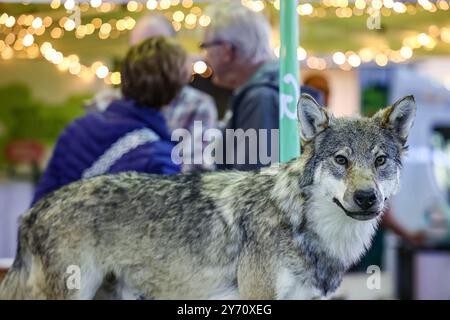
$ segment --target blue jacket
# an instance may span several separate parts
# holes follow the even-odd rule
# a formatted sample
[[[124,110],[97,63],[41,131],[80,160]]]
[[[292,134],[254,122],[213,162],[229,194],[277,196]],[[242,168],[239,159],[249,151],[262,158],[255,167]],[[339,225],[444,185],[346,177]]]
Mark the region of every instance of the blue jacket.
[[[32,203],[33,206],[41,197],[65,185],[85,177],[93,176],[100,173],[115,173],[127,171],[133,171],[162,174],[171,174],[180,172],[180,167],[171,161],[171,154],[173,146],[163,115],[157,110],[145,107],[140,107],[133,100],[117,100],[112,103],[106,111],[88,114],[76,120],[67,127],[59,137],[52,156],[46,169],[37,186]],[[102,160],[103,165],[99,165],[99,159],[108,158],[107,153],[116,144],[115,152],[109,154],[121,154],[118,150],[122,151],[123,155],[114,161]],[[130,146],[137,138],[135,132],[140,136],[142,131],[152,139],[143,139],[127,152],[123,150]],[[121,146],[117,146],[119,139],[123,142]],[[86,176],[88,172],[92,173]]]

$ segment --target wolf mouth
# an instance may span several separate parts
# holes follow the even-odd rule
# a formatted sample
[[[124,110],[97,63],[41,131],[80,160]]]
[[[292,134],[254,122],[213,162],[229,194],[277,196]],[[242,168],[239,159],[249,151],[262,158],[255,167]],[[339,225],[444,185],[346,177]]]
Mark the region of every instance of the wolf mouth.
[[[379,212],[371,211],[351,212],[345,209],[343,205],[340,203],[338,199],[334,198],[333,197],[333,202],[344,211],[346,215],[356,220],[363,221],[369,220],[374,218],[378,216]]]

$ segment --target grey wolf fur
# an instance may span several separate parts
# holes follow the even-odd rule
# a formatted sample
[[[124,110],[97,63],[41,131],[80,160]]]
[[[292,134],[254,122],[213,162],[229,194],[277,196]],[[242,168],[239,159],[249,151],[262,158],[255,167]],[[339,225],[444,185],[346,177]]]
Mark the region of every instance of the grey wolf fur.
[[[398,188],[402,154],[416,111],[413,96],[406,97],[369,118],[335,118],[309,96],[303,95],[299,104],[299,116],[303,149],[301,157],[287,163],[252,172],[224,172],[165,176],[131,173],[101,176],[68,185],[43,199],[25,215],[21,221],[18,252],[13,266],[0,287],[0,299],[93,299],[107,278],[114,298],[197,299],[235,298],[250,299],[306,299],[326,297],[338,288],[343,275],[369,246],[387,200]],[[81,289],[69,289],[66,283],[70,275],[66,271],[71,264],[81,267]]]

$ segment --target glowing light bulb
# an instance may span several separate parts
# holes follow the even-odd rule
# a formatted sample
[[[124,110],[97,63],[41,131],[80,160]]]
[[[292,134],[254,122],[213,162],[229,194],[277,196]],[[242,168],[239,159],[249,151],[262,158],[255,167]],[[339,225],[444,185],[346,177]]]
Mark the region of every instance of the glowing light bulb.
[[[351,66],[355,68],[359,66],[361,64],[361,60],[359,56],[356,54],[351,54],[348,58],[348,62]]]
[[[32,27],[35,29],[39,29],[43,24],[43,20],[39,17],[38,17],[34,19],[32,23]]]
[[[344,54],[345,53],[339,52],[337,52],[333,54],[333,60],[336,64],[341,65],[344,63],[345,63],[346,58]]]
[[[409,47],[407,46],[403,46],[400,50],[400,55],[405,59],[409,59],[411,58],[413,54],[413,50]]]
[[[33,35],[29,34],[27,34],[23,39],[23,46],[27,47],[31,46],[34,42],[34,39]]]
[[[106,77],[108,75],[109,71],[107,67],[103,65],[98,68],[97,68],[96,72],[95,72],[98,78],[102,79]]]
[[[66,2],[64,4],[65,9],[69,10],[73,10],[75,6],[75,4],[74,0],[66,0]]]
[[[199,74],[203,74],[207,70],[207,66],[205,62],[200,60],[201,61],[196,61],[193,66],[193,69],[195,73]]]
[[[91,7],[96,8],[100,7],[102,4],[102,0],[91,0],[90,3]]]

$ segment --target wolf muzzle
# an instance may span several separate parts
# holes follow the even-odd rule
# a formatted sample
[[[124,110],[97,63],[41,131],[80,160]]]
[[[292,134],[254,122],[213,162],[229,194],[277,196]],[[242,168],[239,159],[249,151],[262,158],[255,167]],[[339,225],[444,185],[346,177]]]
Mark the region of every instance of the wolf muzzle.
[[[381,213],[377,211],[365,211],[355,212],[351,212],[345,209],[345,207],[340,203],[338,199],[334,198],[333,197],[333,202],[343,210],[346,215],[352,218],[357,220],[364,221],[372,219],[376,217]]]

